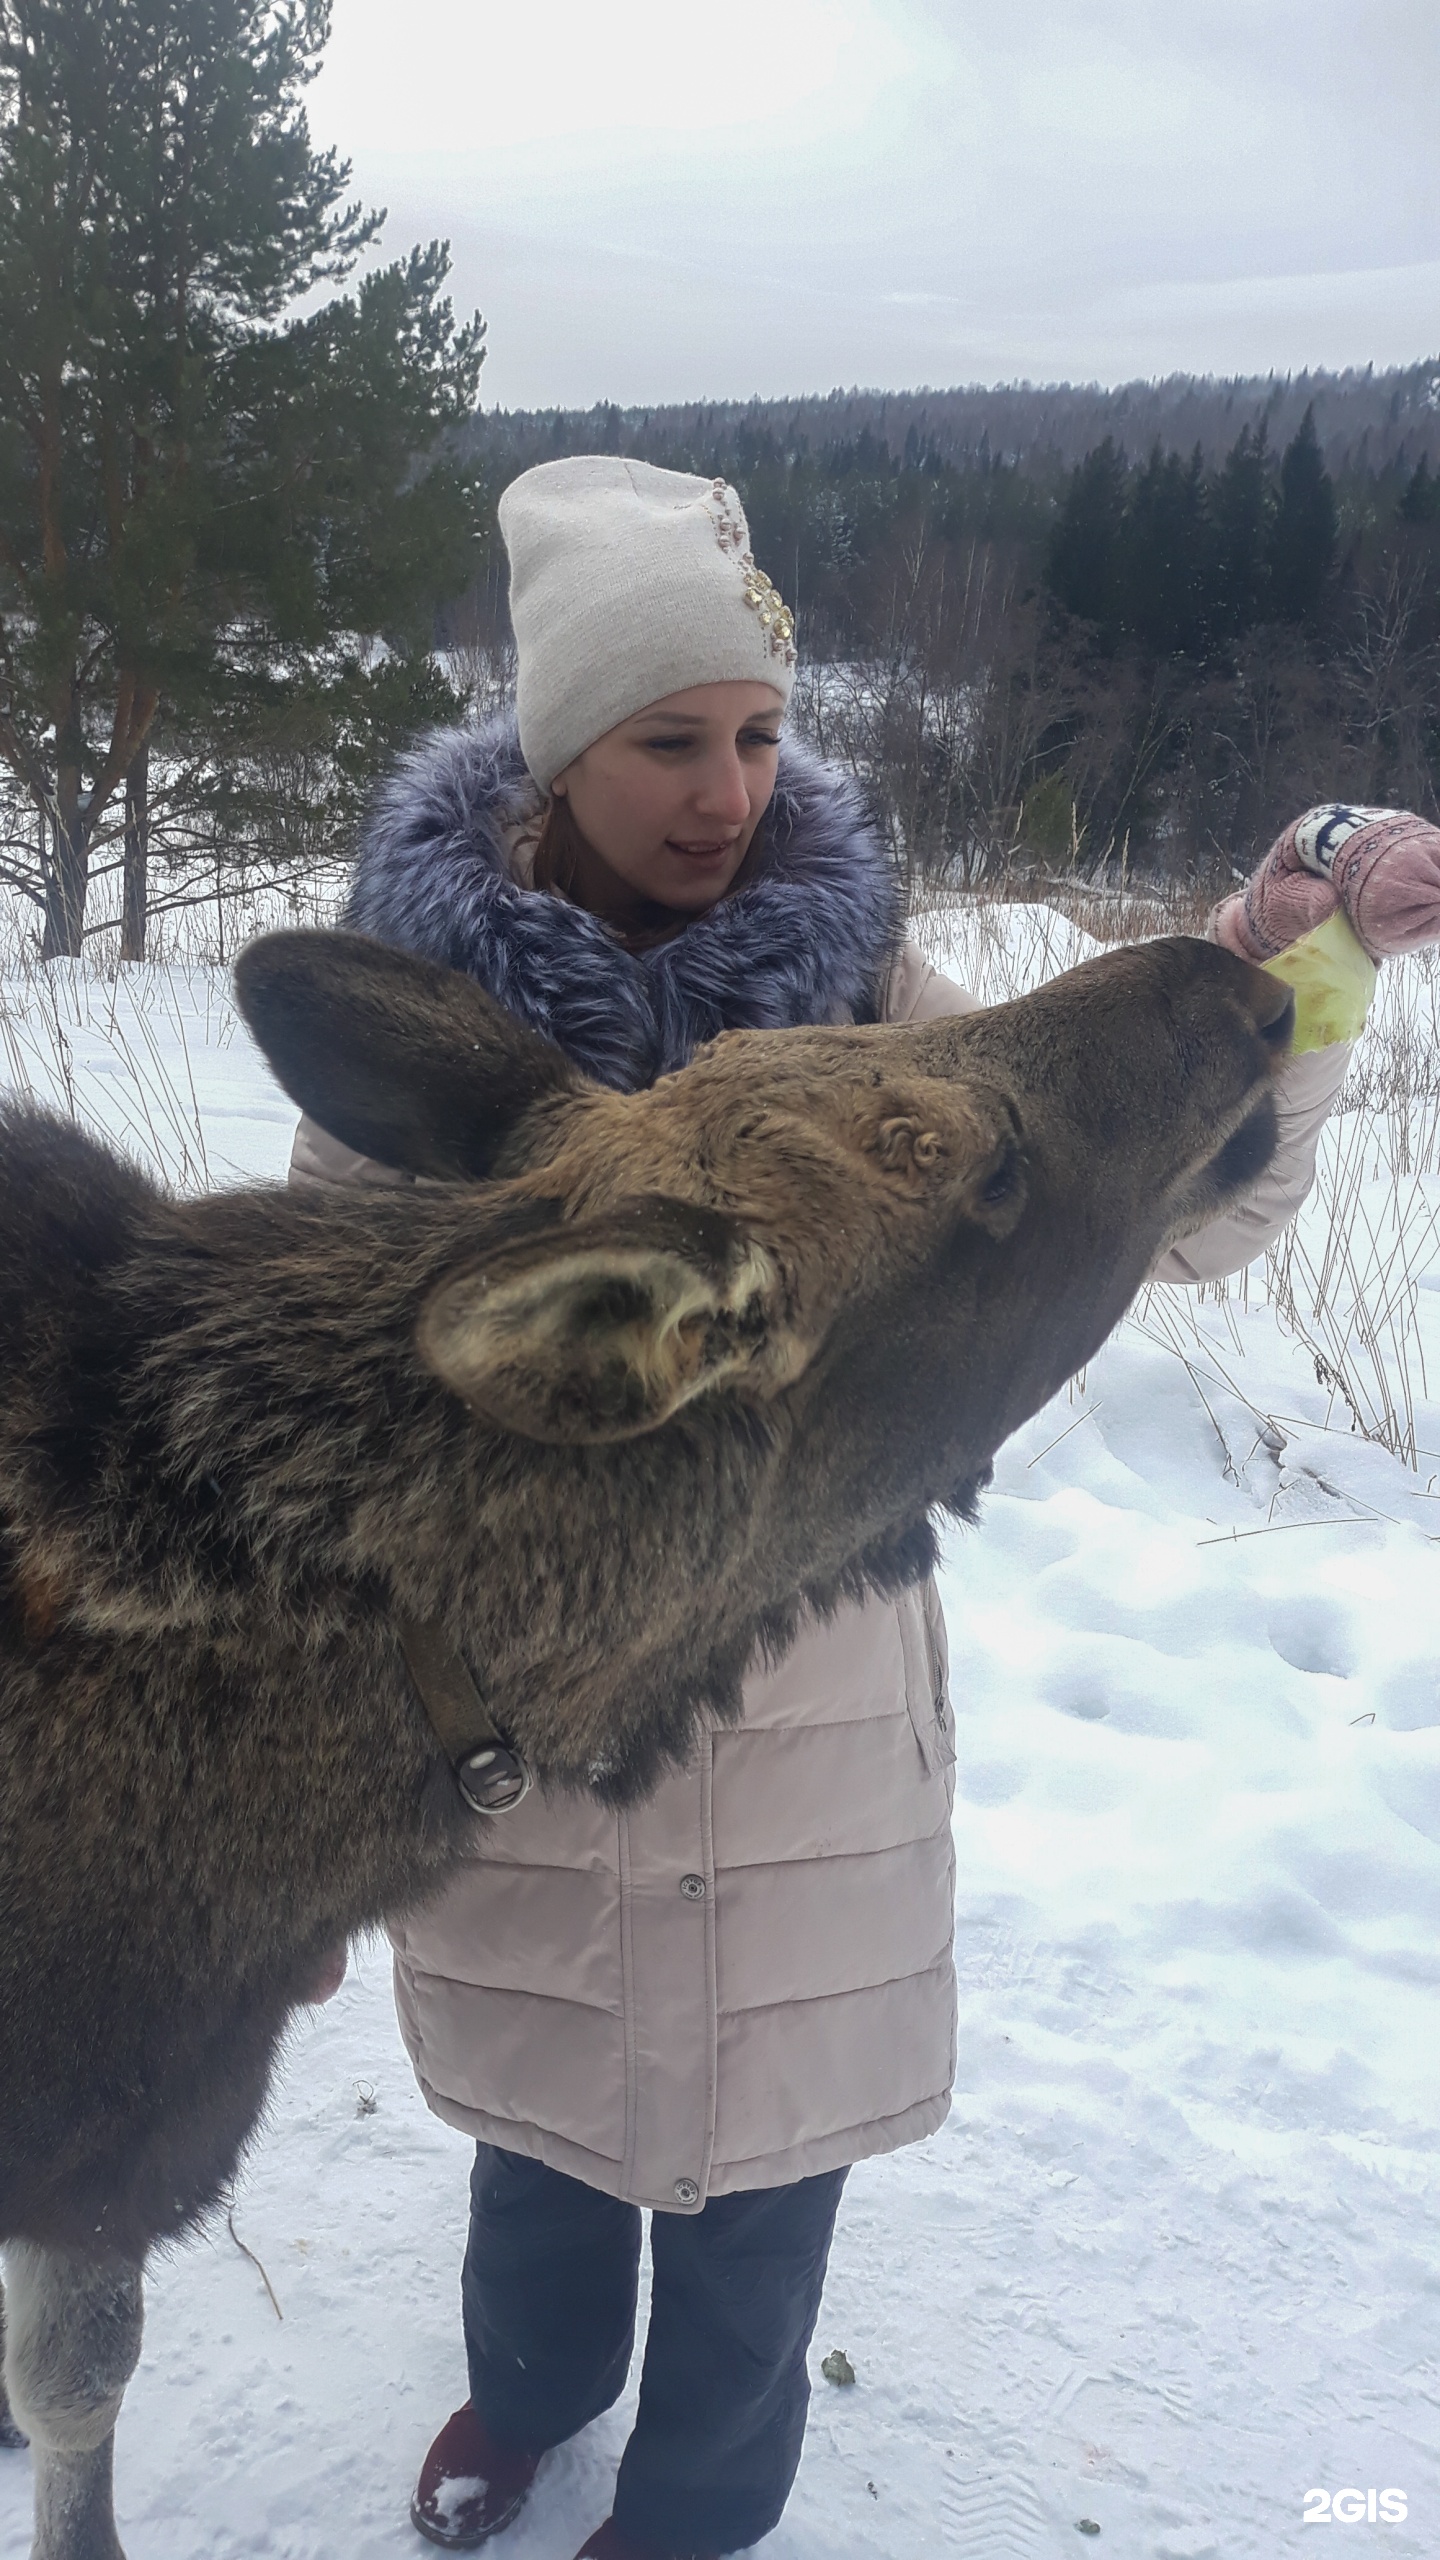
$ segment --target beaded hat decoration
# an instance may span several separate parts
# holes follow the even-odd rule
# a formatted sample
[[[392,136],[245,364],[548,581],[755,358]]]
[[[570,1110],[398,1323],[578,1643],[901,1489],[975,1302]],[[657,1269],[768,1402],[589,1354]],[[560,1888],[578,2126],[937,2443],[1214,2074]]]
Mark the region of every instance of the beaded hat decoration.
[[[746,604],[757,611],[762,629],[769,635],[769,644],[773,652],[792,667],[796,662],[794,617],[771,580],[752,563],[747,569],[744,593]]]
[[[770,652],[789,668],[796,666],[795,619],[771,579],[757,567],[748,540],[748,528],[735,490],[719,477],[710,484],[718,538],[722,548],[734,557],[742,573],[744,602],[756,613]]]

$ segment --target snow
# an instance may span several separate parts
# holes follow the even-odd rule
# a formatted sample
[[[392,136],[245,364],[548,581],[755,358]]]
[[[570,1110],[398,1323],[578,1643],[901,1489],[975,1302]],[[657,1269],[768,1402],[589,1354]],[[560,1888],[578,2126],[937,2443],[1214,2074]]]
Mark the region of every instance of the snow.
[[[1003,1452],[980,1527],[951,1541],[944,1576],[958,1726],[960,2058],[953,2115],[931,2141],[853,2172],[812,2357],[813,2416],[798,2488],[764,2560],[1058,2560],[1091,2546],[1120,2560],[1278,2560],[1307,2546],[1306,2492],[1402,2488],[1408,2521],[1362,2523],[1355,2540],[1415,2559],[1440,2549],[1440,2069],[1440,1573],[1440,1177],[1386,1171],[1380,1111],[1346,1115],[1300,1244],[1318,1260],[1336,1202],[1375,1229],[1381,1263],[1409,1267],[1404,1331],[1367,1356],[1376,1392],[1409,1412],[1416,1467],[1363,1436],[1259,1272],[1221,1297],[1152,1292],[1085,1374]],[[380,1943],[363,1944],[336,2000],[296,2023],[268,2128],[236,2195],[235,2232],[265,2267],[283,2318],[222,2223],[152,2270],[145,2355],[120,2423],[116,2501],[131,2560],[364,2560],[418,2552],[407,2502],[427,2441],[466,2391],[457,2305],[468,2147],[426,2113],[398,2044]],[[78,970],[0,979],[0,1074],[63,1094],[181,1180],[280,1174],[294,1117],[236,1025],[217,971],[177,965],[110,984]],[[569,2560],[603,2515],[634,2400],[552,2457],[503,2549],[507,2560]],[[1045,910],[1020,909],[935,923],[936,946],[994,993],[1081,955],[1085,941]],[[0,2454],[0,2556],[28,2551],[28,2461]],[[853,2360],[853,2390],[819,2376],[831,2347]],[[1349,1193],[1335,1171],[1360,1146]]]

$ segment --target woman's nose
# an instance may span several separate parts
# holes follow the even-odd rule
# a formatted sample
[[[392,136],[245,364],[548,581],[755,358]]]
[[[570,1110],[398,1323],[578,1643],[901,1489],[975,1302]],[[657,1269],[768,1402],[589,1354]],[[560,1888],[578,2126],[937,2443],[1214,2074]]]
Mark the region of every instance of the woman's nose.
[[[749,814],[750,798],[746,776],[740,758],[734,752],[708,760],[701,776],[696,806],[701,814],[735,825],[742,824]]]

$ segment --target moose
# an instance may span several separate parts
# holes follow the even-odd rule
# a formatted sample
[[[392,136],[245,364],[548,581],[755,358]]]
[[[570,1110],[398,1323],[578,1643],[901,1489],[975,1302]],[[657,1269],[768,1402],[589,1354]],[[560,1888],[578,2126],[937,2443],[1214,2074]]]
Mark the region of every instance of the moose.
[[[1099,1346],[1165,1244],[1201,1225],[1259,1175],[1275,1146],[1274,1069],[1289,1039],[1288,991],[1225,951],[1181,937],[1109,953],[1019,1001],[930,1025],[728,1033],[651,1089],[625,1096],[592,1084],[464,977],[348,934],[289,932],[253,943],[237,967],[239,1005],[281,1083],[326,1129],[416,1181],[334,1197],[263,1187],[179,1200],[69,1124],[18,1105],[0,1117],[0,2233],[6,2245],[10,2433],[35,2445],[36,2560],[120,2560],[110,2492],[113,2425],[139,2351],[145,2255],[213,2209],[258,2121],[282,2025],[337,1940],[433,1892],[523,1782],[627,1802],[683,1757],[701,1717],[734,1717],[748,1658],[783,1651],[802,1612],[917,1580],[933,1562],[936,1511],[970,1517],[999,1445]]]

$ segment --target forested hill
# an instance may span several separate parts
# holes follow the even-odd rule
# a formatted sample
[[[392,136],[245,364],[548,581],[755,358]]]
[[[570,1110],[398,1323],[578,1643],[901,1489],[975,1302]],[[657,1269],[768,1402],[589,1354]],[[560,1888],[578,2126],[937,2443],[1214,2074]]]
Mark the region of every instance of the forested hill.
[[[1306,803],[1332,797],[1440,809],[1440,360],[1400,371],[1096,387],[839,394],[799,402],[478,414],[461,433],[492,498],[526,466],[572,453],[608,450],[735,481],[745,502],[756,555],[798,613],[805,671],[794,714],[825,753],[845,759],[872,788],[905,867],[967,878],[1019,854],[1092,867],[1114,861],[1222,875]],[[440,628],[449,647],[508,681],[505,563],[491,517],[472,590]]]
[[[1071,467],[1109,436],[1130,460],[1141,460],[1156,444],[1216,462],[1232,448],[1242,428],[1265,429],[1272,450],[1288,444],[1311,406],[1321,451],[1330,472],[1381,471],[1426,459],[1440,466],[1440,356],[1405,368],[1224,378],[1183,375],[1119,386],[1014,384],[892,392],[854,389],[790,400],[677,404],[649,409],[602,404],[588,411],[485,412],[471,430],[481,450],[499,447],[518,469],[558,452],[613,449],[665,460],[686,451],[736,462],[769,449],[816,458],[868,438],[899,464],[929,455],[953,466],[989,459],[1056,471]]]

